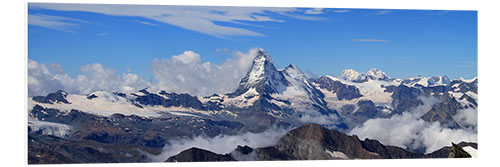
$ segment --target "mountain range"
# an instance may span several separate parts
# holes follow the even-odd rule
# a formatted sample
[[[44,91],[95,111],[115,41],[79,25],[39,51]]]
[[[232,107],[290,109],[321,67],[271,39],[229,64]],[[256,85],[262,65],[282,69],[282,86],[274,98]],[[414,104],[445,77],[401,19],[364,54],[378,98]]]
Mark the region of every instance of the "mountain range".
[[[94,162],[148,162],[148,154],[157,155],[172,140],[186,137],[191,138],[202,135],[213,137],[220,135],[239,135],[245,133],[260,133],[272,127],[289,129],[299,127],[281,138],[278,145],[261,148],[248,148],[243,146],[232,153],[244,155],[250,149],[257,153],[259,160],[314,159],[412,158],[434,157],[420,152],[415,153],[398,147],[386,146],[375,140],[367,139],[361,141],[357,137],[343,134],[371,119],[386,118],[407,113],[421,106],[430,105],[426,110],[417,113],[420,118],[428,122],[438,122],[449,129],[459,129],[476,131],[477,125],[462,117],[464,110],[477,114],[477,78],[470,80],[460,79],[451,81],[447,76],[419,77],[401,79],[391,78],[379,69],[372,69],[365,73],[360,73],[351,69],[343,71],[338,77],[327,75],[312,79],[306,75],[296,66],[292,64],[282,69],[277,69],[268,53],[260,48],[248,72],[241,80],[237,89],[233,92],[225,94],[215,94],[203,97],[148,88],[133,93],[98,91],[86,95],[70,94],[62,90],[47,95],[28,98],[28,163],[71,163]],[[184,154],[203,155],[212,160],[239,160],[231,156],[212,154],[208,151],[195,148]],[[314,139],[314,143],[302,143],[292,138],[297,130]],[[181,155],[168,159],[171,161],[183,159],[190,156]],[[314,154],[305,154],[303,150],[314,149]],[[327,138],[336,138],[331,144]],[[346,142],[344,146],[335,143]]]

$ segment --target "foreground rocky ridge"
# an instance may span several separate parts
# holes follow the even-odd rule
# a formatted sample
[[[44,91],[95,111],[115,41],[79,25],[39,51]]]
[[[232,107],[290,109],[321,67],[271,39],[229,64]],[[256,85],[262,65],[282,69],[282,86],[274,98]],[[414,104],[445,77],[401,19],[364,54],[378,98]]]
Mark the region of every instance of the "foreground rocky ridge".
[[[248,146],[238,146],[235,150],[228,154],[218,154],[198,148],[191,148],[171,157],[166,160],[166,162],[189,162],[212,161],[231,161],[236,160],[240,161],[257,160],[321,160],[344,159],[393,159],[416,158],[461,158],[472,157],[461,147],[471,146],[477,149],[477,144],[463,142],[457,145],[453,144],[453,147],[445,147],[429,154],[415,153],[407,151],[399,147],[383,145],[376,140],[367,139],[361,140],[355,135],[350,136],[335,130],[330,130],[317,124],[309,124],[289,131],[286,135],[282,136],[276,145],[262,148],[252,148]]]

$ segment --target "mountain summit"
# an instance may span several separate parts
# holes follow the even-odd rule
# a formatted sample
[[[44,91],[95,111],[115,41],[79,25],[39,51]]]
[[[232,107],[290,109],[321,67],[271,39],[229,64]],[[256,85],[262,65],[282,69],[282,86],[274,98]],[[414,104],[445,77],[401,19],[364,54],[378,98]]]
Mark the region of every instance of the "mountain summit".
[[[288,85],[282,73],[279,72],[274,65],[268,53],[264,49],[259,49],[257,55],[254,59],[250,70],[242,80],[240,81],[238,89],[231,95],[238,96],[249,91],[250,90],[255,89],[256,92],[260,94],[264,93],[278,93],[283,91]]]
[[[340,75],[340,79],[341,78],[348,81],[357,82],[365,82],[369,80],[382,80],[386,81],[390,80],[390,77],[386,75],[386,73],[378,69],[372,68],[366,73],[362,74],[352,69],[347,69],[342,71]]]

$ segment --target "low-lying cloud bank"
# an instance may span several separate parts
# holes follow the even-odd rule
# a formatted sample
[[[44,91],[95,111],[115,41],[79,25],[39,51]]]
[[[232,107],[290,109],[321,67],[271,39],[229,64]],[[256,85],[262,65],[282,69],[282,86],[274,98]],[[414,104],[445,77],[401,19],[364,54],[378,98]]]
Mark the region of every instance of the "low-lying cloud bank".
[[[60,73],[62,69],[52,71],[45,65],[30,59],[28,61],[28,96],[45,95],[56,91],[60,89],[64,90],[70,93],[87,94],[98,90],[102,90],[126,92],[132,92],[137,91],[143,88],[151,86],[151,83],[145,81],[135,74],[129,73],[124,73],[120,76],[113,70],[105,67],[98,63],[90,64],[80,67],[82,74],[77,75],[76,77],[72,77],[66,74]],[[54,64],[50,65],[54,67]]]
[[[160,60],[156,59],[152,61],[151,68],[156,82],[152,83],[146,81],[136,74],[130,73],[117,74],[114,70],[108,68],[99,63],[89,64],[80,67],[81,74],[73,77],[63,73],[64,69],[58,64],[53,64],[47,65],[31,59],[28,60],[28,96],[44,95],[61,89],[70,93],[85,94],[100,90],[124,92],[135,92],[146,87],[150,87],[156,90],[163,90],[180,93],[188,93],[194,95],[210,95],[214,93],[228,93],[234,91],[237,87],[241,79],[247,73],[258,50],[254,48],[245,53],[238,51],[233,51],[233,57],[228,59],[221,64],[216,64],[209,62],[202,62],[200,55],[192,51],[185,51],[184,53]]]
[[[204,136],[198,136],[194,138],[190,139],[178,140],[169,141],[170,144],[165,146],[161,154],[157,155],[148,155],[151,161],[156,162],[162,162],[170,157],[190,148],[195,147],[211,151],[212,152],[220,154],[224,154],[229,153],[236,149],[238,145],[242,146],[247,145],[253,148],[270,146],[275,145],[279,138],[285,134],[286,134],[288,130],[274,127],[260,133],[252,133],[248,132],[241,135],[236,135],[232,136],[226,135],[220,135],[212,138]]]
[[[378,140],[385,145],[392,145],[397,146],[411,150],[420,150],[425,149],[425,153],[429,153],[437,150],[445,146],[450,146],[452,142],[458,143],[462,141],[477,142],[477,132],[471,130],[451,129],[441,126],[439,122],[427,122],[419,118],[429,110],[431,106],[437,102],[437,100],[433,98],[422,98],[424,102],[424,105],[399,115],[395,115],[390,118],[379,118],[368,120],[362,125],[351,130],[350,133],[358,135],[360,139],[369,138]],[[473,122],[469,112],[469,117],[463,116],[466,121],[474,123]],[[476,113],[472,115],[478,115]]]

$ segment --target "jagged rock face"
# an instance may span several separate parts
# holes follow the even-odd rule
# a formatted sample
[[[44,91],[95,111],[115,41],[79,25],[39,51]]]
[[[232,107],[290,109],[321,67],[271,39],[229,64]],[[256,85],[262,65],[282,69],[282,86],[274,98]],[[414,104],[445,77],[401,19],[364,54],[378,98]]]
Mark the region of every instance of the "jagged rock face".
[[[282,73],[278,72],[271,59],[268,53],[261,49],[258,53],[254,60],[249,72],[247,74],[240,82],[238,89],[233,93],[229,96],[238,96],[246,92],[251,88],[255,88],[258,93],[265,93],[269,94],[282,92],[288,85],[288,83]]]
[[[412,108],[417,107],[424,104],[423,103],[418,97],[422,94],[421,93],[420,89],[406,86],[407,85],[399,85],[394,91],[392,95],[391,94],[392,100],[393,98],[392,104],[395,110],[396,111],[391,113],[394,114],[399,114]]]
[[[223,155],[214,153],[213,152],[193,147],[178,154],[168,158],[165,162],[199,162],[220,161],[236,161],[228,154]]]
[[[421,117],[424,120],[430,122],[438,122],[442,125],[452,129],[463,128],[463,126],[458,123],[458,122],[454,120],[453,116],[457,114],[458,110],[462,108],[461,107],[459,103],[453,98],[449,98],[449,96],[445,96],[448,97],[443,102],[433,105],[432,108]]]
[[[452,144],[452,148],[451,146],[450,152],[448,156],[450,158],[471,158],[471,155],[464,150],[460,147],[457,145],[453,143]]]
[[[135,101],[140,104],[143,105],[150,105],[154,106],[157,105],[165,107],[173,107],[171,106],[179,107],[194,108],[192,109],[207,110],[211,109],[214,110],[221,110],[220,106],[214,105],[204,105],[198,100],[199,99],[188,94],[184,94],[168,93],[164,91],[161,91],[158,96],[158,94],[154,94],[147,91],[147,90],[144,89],[139,91],[140,92],[144,94],[145,95],[136,95]],[[164,96],[159,96],[162,95]]]
[[[354,86],[348,85],[346,85],[339,81],[332,80],[325,76],[324,76],[314,80],[314,83],[318,84],[321,89],[325,89],[331,92],[336,94],[338,100],[350,100],[364,96],[360,93],[359,89]]]
[[[461,143],[457,144],[452,143],[452,146],[446,146],[429,154],[427,154],[426,158],[451,158],[455,157],[456,154],[454,152],[452,157],[450,157],[450,155],[454,150],[455,152],[459,149],[455,148],[458,147],[463,150],[462,148],[469,146],[475,149],[478,149],[478,145],[477,143],[465,142],[459,142]],[[452,151],[452,147],[456,147],[453,149]],[[462,151],[462,155],[464,155],[463,153]],[[469,155],[470,157],[470,154]]]
[[[434,77],[430,77],[427,82],[428,82],[428,85],[435,85],[442,84],[447,85],[452,82],[450,80],[447,76],[432,76]]]
[[[69,104],[70,102],[66,100],[67,93],[61,90],[59,90],[54,93],[50,93],[46,96],[36,96],[32,98],[35,101],[42,103],[46,103],[51,104],[61,102],[59,103],[64,103]]]
[[[455,80],[449,84],[448,90],[446,91],[452,91],[465,93],[469,91],[473,92],[477,94],[478,93],[477,89],[478,91],[477,84],[478,80],[477,78],[471,82],[467,82],[459,80]]]
[[[291,154],[299,159],[323,159],[326,157],[330,157],[325,151],[325,150],[341,152],[351,159],[358,158],[380,158],[377,154],[371,153],[364,149],[362,147],[361,143],[357,137],[358,136],[349,136],[337,131],[324,128],[316,124],[309,124],[293,130],[282,137],[278,142],[278,148],[283,150],[293,150]],[[318,153],[317,155],[310,153]]]

